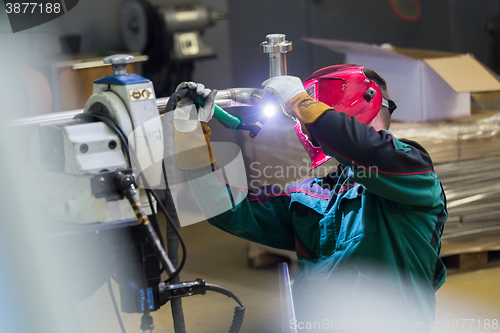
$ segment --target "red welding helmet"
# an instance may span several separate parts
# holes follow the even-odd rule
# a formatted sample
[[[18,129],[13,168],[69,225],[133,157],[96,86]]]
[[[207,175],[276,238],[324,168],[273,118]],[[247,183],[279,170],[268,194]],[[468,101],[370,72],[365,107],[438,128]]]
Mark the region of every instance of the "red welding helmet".
[[[350,116],[356,116],[357,120],[368,124],[375,118],[381,107],[383,99],[380,88],[372,81],[366,77],[363,71],[363,66],[352,64],[341,64],[323,68],[312,73],[304,82],[305,89],[314,100],[323,102],[337,111],[346,113]]]
[[[357,120],[367,124],[371,122],[379,112],[382,105],[388,107],[392,113],[396,107],[393,102],[382,97],[382,93],[379,87],[372,81],[366,77],[363,70],[363,66],[352,64],[341,64],[323,68],[314,72],[304,80],[304,87],[311,97],[316,101],[323,102],[337,111],[346,113],[350,116],[355,116]],[[298,122],[295,130],[301,143],[307,152],[311,160],[312,164],[311,170],[322,164],[331,158],[331,157],[323,153],[321,147],[315,146],[302,131]]]

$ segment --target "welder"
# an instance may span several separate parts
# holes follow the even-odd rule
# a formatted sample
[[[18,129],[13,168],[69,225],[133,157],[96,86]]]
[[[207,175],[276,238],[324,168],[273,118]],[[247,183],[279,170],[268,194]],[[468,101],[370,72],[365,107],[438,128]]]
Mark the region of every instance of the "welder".
[[[418,143],[396,138],[388,131],[392,113],[396,108],[384,79],[374,70],[358,65],[334,65],[314,72],[303,82],[294,76],[277,76],[263,82],[262,88],[283,102],[287,114],[298,122],[296,128],[301,140],[305,138],[320,156],[312,156],[313,167],[333,156],[340,163],[337,170],[322,178],[312,178],[290,185],[279,195],[272,186],[247,193],[232,193],[233,208],[207,220],[213,225],[234,235],[272,247],[295,251],[299,260],[293,287],[293,295],[297,318],[290,326],[299,329],[320,331],[328,329],[363,331],[429,331],[435,316],[435,293],[446,280],[446,270],[440,258],[441,237],[447,216],[445,193],[434,171],[430,156]],[[210,129],[207,124],[211,119],[215,94],[202,85],[189,82],[178,87],[192,89],[206,100],[198,115],[200,133],[183,127],[180,120],[187,118],[177,111],[177,141],[184,146],[189,142],[198,142],[190,154],[186,147],[178,158],[179,167],[188,171],[191,184],[202,210],[209,211],[219,204],[232,199],[227,193],[215,189],[221,181],[209,141]],[[205,154],[200,154],[200,142],[206,143]],[[213,173],[214,177],[202,177]]]

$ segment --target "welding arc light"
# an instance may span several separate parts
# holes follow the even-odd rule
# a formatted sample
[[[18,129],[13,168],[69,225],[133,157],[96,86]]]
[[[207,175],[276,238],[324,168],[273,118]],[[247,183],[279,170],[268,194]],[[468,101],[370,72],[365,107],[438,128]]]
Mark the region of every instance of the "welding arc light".
[[[267,103],[263,105],[262,110],[263,115],[268,119],[274,118],[277,115],[278,111],[277,105],[274,103]]]

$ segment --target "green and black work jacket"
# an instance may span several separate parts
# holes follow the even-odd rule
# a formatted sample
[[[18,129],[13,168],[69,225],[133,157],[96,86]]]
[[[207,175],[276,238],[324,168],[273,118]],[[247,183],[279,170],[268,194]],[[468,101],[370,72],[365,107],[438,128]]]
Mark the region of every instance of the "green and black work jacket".
[[[271,187],[248,193],[229,194],[215,189],[219,181],[215,176],[211,181],[213,186],[193,184],[196,192],[206,194],[197,196],[202,209],[208,211],[221,202],[233,200],[232,208],[208,220],[212,225],[237,236],[272,247],[295,251],[299,260],[293,286],[293,290],[297,319],[305,330],[307,324],[320,322],[324,329],[339,329],[339,325],[349,323],[351,330],[354,321],[360,330],[366,330],[377,320],[390,322],[392,329],[397,325],[404,325],[426,331],[434,319],[435,305],[435,292],[445,282],[446,270],[440,258],[441,237],[447,216],[445,195],[427,152],[418,143],[396,139],[388,130],[378,132],[343,113],[328,111],[308,129],[326,154],[336,158],[341,164],[337,172],[323,178],[309,179],[289,186],[279,194]],[[211,171],[192,171],[190,178],[194,179]]]

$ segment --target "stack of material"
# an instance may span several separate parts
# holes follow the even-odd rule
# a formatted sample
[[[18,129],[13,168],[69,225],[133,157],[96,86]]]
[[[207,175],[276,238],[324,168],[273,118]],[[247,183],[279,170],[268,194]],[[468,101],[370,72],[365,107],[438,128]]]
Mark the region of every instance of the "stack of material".
[[[448,202],[449,217],[444,232],[443,239],[448,239],[469,236],[484,236],[500,230],[500,114],[496,112],[484,111],[474,113],[472,117],[447,122],[416,124],[394,124],[391,129],[394,135],[399,138],[406,138],[417,141],[427,149],[435,165],[435,169],[444,187]]]
[[[390,129],[396,138],[404,138],[413,140],[418,142],[427,150],[435,164],[480,158],[484,157],[500,155],[500,114],[496,111],[477,111],[470,117],[444,122],[420,123],[393,123]]]
[[[448,239],[466,236],[478,236],[500,231],[500,113],[496,111],[478,111],[470,117],[451,121],[428,123],[395,123],[391,125],[391,132],[398,138],[404,138],[417,141],[428,151],[434,163],[436,172],[443,184],[448,200],[449,218],[445,228],[443,238]],[[243,138],[243,151],[246,161],[250,187],[259,187],[273,184],[284,189],[286,184],[299,179],[324,175],[338,164],[333,159],[313,172],[309,172],[310,162],[295,134],[291,124],[267,124],[264,129],[255,140]]]
[[[447,198],[449,215],[443,235],[443,239],[447,239],[466,236],[487,236],[494,232],[500,232],[500,155],[495,157],[472,159],[470,160],[436,165],[435,169],[444,187]]]

